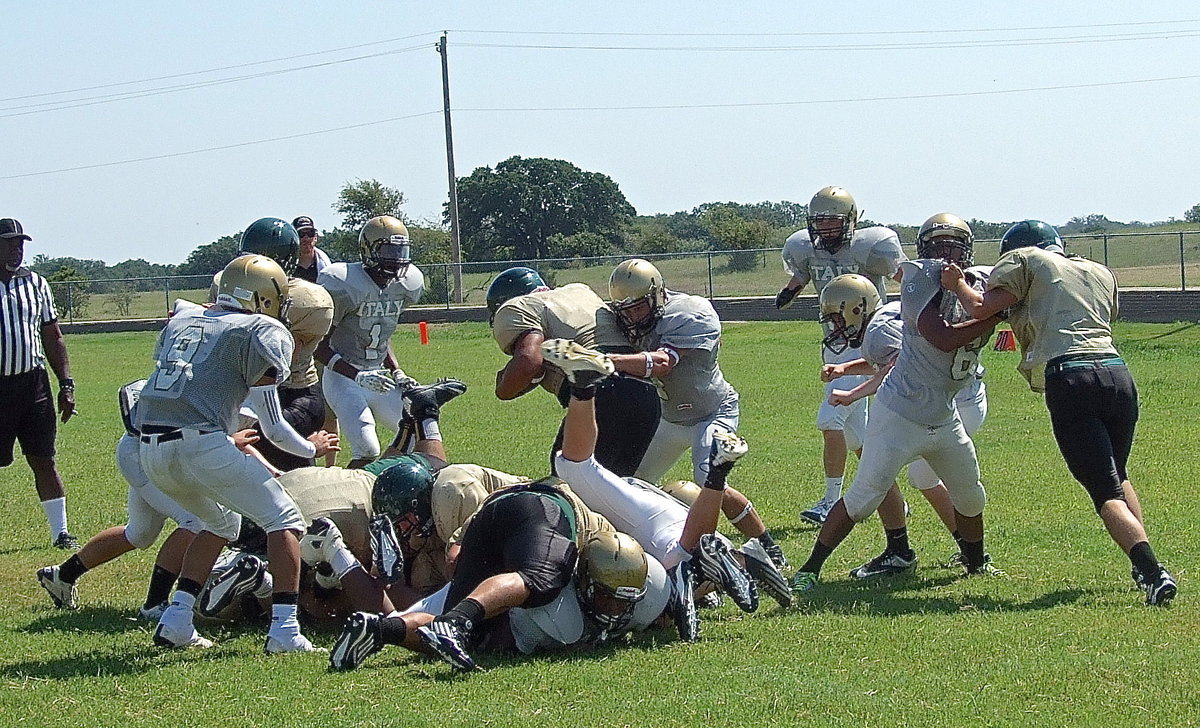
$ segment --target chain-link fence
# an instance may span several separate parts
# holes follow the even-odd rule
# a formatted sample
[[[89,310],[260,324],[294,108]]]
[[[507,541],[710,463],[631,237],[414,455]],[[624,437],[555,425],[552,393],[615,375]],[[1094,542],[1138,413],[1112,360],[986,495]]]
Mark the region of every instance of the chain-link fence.
[[[1122,288],[1145,287],[1184,290],[1200,281],[1200,231],[1173,232],[1101,233],[1065,236],[1068,252],[1102,262],[1113,269]],[[169,277],[53,282],[52,287],[61,318],[67,322],[163,318],[177,297],[199,302],[208,299],[209,276],[175,276]],[[708,297],[773,296],[789,278],[780,259],[780,248],[751,250],[642,255],[656,264],[670,288]],[[462,263],[463,305],[484,306],[487,287],[498,272],[521,264],[535,269],[554,287],[581,281],[604,295],[612,268],[630,254],[600,257]],[[421,305],[451,307],[454,266],[450,264],[425,264],[426,292]],[[978,240],[975,244],[975,264],[994,264],[999,252],[999,240]],[[907,256],[915,257],[915,247],[904,245]]]

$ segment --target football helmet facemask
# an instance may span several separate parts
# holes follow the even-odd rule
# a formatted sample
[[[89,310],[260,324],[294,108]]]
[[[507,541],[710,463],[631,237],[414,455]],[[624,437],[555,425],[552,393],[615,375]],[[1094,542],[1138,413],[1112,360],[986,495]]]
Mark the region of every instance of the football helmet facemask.
[[[215,302],[225,308],[267,315],[284,321],[290,303],[288,278],[277,262],[265,256],[252,254],[235,258],[221,272]]]
[[[265,256],[275,261],[289,277],[293,276],[299,260],[299,235],[291,224],[281,219],[272,217],[264,217],[249,225],[241,236],[239,254],[256,254]]]
[[[1037,247],[1049,252],[1064,253],[1065,249],[1063,241],[1055,228],[1046,223],[1036,220],[1025,220],[1015,224],[1002,236],[1000,252],[1001,255],[1022,247]]]
[[[867,325],[882,301],[878,291],[870,280],[858,274],[844,274],[834,278],[825,285],[819,297],[820,313],[820,323],[829,325],[829,333],[821,343],[833,354],[840,354],[849,348],[861,347]]]
[[[600,532],[590,537],[579,553],[576,584],[581,608],[585,614],[609,634],[620,632],[628,627],[637,603],[646,595],[647,560],[643,548],[630,536],[617,532]]]
[[[411,245],[407,227],[397,218],[385,215],[372,218],[361,229],[359,235],[359,246],[361,261],[368,270],[378,271],[391,278],[400,278],[411,261]]]
[[[808,205],[807,223],[810,239],[815,249],[835,252],[850,241],[858,221],[858,209],[855,201],[848,191],[841,187],[831,186],[822,189],[815,194]]]
[[[939,213],[927,219],[919,230],[916,243],[917,257],[921,259],[942,260],[955,263],[964,269],[972,265],[973,255],[973,234],[969,225],[961,218],[950,213]]]
[[[513,267],[502,272],[493,280],[488,289],[486,298],[488,311],[493,319],[500,305],[513,298],[542,290],[548,290],[548,286],[538,272],[528,267]]]
[[[666,301],[666,291],[662,276],[654,265],[643,259],[630,259],[619,264],[610,276],[609,287],[610,307],[616,315],[618,324],[627,337],[634,339],[640,338],[652,330],[662,316]]]
[[[372,492],[372,504],[375,515],[386,515],[392,519],[398,535],[402,541],[414,536],[427,537],[432,534],[434,527],[431,499],[432,489],[435,478],[434,474],[418,457],[404,455],[398,463],[384,470],[377,476]]]

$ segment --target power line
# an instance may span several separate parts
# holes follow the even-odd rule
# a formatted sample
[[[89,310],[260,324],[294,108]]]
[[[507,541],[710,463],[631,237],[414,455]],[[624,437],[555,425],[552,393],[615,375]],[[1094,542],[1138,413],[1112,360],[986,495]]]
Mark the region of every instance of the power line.
[[[433,115],[441,115],[441,109],[420,113],[314,131],[192,150],[107,162],[12,175],[0,176],[0,180],[10,180],[42,176],[66,172],[72,172],[187,156],[289,140],[356,129]]]
[[[4,98],[0,98],[0,103],[50,96],[76,93],[187,77],[299,59],[361,48],[388,44],[436,34],[430,31],[428,32],[395,38],[288,56],[205,69],[120,82],[115,82],[97,85]]]
[[[801,52],[926,50],[1005,47],[1019,47],[1086,44],[1191,38],[1200,36],[1200,29],[1168,32],[1070,36],[1038,38],[1004,39],[957,40],[940,42],[928,41],[905,43],[884,43],[765,46],[682,45],[678,46],[646,45],[582,45],[458,42],[456,47],[539,50],[630,51],[673,52],[734,52],[757,53]]]
[[[484,34],[510,35],[621,37],[774,37],[877,36],[964,33],[992,33],[1122,27],[1166,25],[1180,25],[1200,23],[1200,19],[1181,19],[1175,20],[1108,23],[992,28],[968,28],[964,29],[940,28],[915,30],[871,31],[858,30],[848,31],[753,32],[707,33],[616,32],[550,31],[457,29],[445,32]]]
[[[0,119],[103,104],[180,92],[188,90],[231,84],[243,81],[291,73],[392,55],[396,55],[426,48],[427,46],[421,45],[342,59],[327,61],[319,63],[242,75],[228,78],[194,82],[138,91],[123,92],[87,97],[70,101],[54,102],[45,102],[5,108],[0,108],[0,112],[14,112],[12,113],[0,113]]]

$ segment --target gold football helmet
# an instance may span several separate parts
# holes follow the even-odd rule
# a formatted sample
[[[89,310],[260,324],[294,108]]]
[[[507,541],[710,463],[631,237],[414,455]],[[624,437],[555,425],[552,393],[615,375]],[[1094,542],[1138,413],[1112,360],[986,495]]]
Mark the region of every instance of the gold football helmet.
[[[840,354],[848,348],[860,348],[867,325],[880,304],[881,298],[876,286],[866,277],[856,274],[844,274],[834,278],[825,285],[819,297],[820,322],[829,326],[829,333],[822,342],[823,346],[834,354]]]
[[[361,260],[365,268],[379,271],[392,278],[400,277],[411,262],[411,245],[407,227],[397,218],[385,215],[372,218],[361,228],[358,240]]]
[[[850,241],[858,221],[858,209],[854,199],[846,189],[836,186],[828,186],[817,192],[809,203],[807,218],[808,231],[814,248],[831,252],[835,252]]]
[[[690,508],[694,503],[701,491],[700,486],[691,481],[682,480],[666,481],[660,488],[684,505]]]
[[[621,262],[611,274],[609,284],[610,307],[616,315],[619,325],[628,337],[639,338],[649,332],[662,316],[666,301],[666,291],[662,276],[656,267],[648,261],[636,258]],[[643,303],[647,304],[645,311],[641,310]]]
[[[576,583],[581,607],[585,614],[610,633],[619,632],[627,627],[632,617],[635,606],[646,594],[645,584],[648,570],[647,558],[642,547],[630,536],[617,532],[600,532],[590,537],[580,552],[577,566]]]
[[[215,299],[216,303],[228,309],[242,310],[266,315],[284,321],[289,303],[288,292],[289,288],[287,276],[278,264],[266,256],[251,254],[235,258],[219,274],[220,278]]]
[[[957,263],[961,268],[967,268],[972,264],[973,252],[973,234],[969,225],[962,218],[950,213],[939,213],[928,218],[922,225],[918,233],[916,244],[918,259],[939,259]]]

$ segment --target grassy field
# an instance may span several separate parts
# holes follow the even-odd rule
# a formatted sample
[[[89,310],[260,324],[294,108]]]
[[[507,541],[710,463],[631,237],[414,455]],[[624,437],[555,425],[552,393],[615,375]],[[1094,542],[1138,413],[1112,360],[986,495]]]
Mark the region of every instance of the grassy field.
[[[33,577],[35,569],[64,556],[51,548],[29,471],[19,463],[0,472],[0,491],[9,505],[0,552],[0,726],[453,725],[645,726],[892,725],[1195,725],[1200,719],[1199,613],[1190,577],[1200,552],[1194,490],[1200,471],[1189,426],[1200,418],[1194,387],[1183,374],[1200,358],[1200,327],[1194,325],[1121,325],[1118,339],[1141,387],[1142,415],[1132,466],[1157,552],[1179,578],[1182,595],[1170,609],[1148,609],[1129,581],[1129,564],[1108,539],[1081,488],[1071,480],[1055,448],[1044,407],[1015,374],[1016,354],[987,351],[990,418],[976,438],[990,500],[987,512],[989,550],[1010,577],[965,579],[938,567],[953,547],[922,498],[907,491],[914,510],[910,530],[922,563],[914,575],[865,584],[851,581],[846,572],[879,551],[883,537],[874,519],[860,526],[830,560],[821,587],[786,614],[771,602],[750,617],[729,606],[705,613],[700,643],[675,644],[667,632],[647,633],[619,648],[532,659],[484,658],[489,673],[457,678],[443,665],[390,648],[353,673],[333,674],[320,656],[264,657],[261,628],[210,630],[220,645],[205,653],[169,653],[151,647],[149,626],[131,619],[144,594],[153,552],[135,552],[82,578],[79,611],[55,611]],[[732,478],[755,502],[794,563],[804,560],[816,534],[796,517],[821,492],[820,439],[812,424],[818,392],[817,326],[812,323],[754,323],[727,325],[722,358],[726,374],[742,394],[742,430],[752,447]],[[443,429],[452,459],[542,476],[560,410],[540,391],[508,404],[491,395],[494,372],[505,362],[482,325],[432,326],[430,346],[420,346],[412,326],[399,332],[394,343],[407,372],[422,379],[451,374],[467,381],[472,390],[443,410]],[[67,482],[72,530],[82,538],[124,520],[125,487],[111,456],[120,430],[114,395],[119,385],[148,373],[153,333],[69,337],[82,414],[60,431],[60,463]],[[315,641],[328,647],[334,634],[310,632]]]

